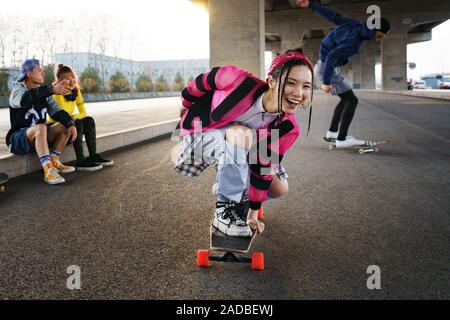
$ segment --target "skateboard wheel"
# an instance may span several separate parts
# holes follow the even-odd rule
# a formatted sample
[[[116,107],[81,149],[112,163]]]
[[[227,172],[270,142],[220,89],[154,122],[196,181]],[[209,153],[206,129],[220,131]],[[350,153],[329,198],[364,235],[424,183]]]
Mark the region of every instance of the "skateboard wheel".
[[[333,145],[329,145],[329,150],[333,150],[334,148],[334,146]]]
[[[5,188],[6,190],[5,186],[0,186],[0,192],[5,192]]]
[[[263,253],[255,252],[252,255],[252,270],[256,270],[263,271],[264,269],[264,257]]]
[[[208,267],[209,265],[209,250],[198,250],[197,255],[197,266],[200,267]]]
[[[359,149],[359,154],[364,154],[365,152],[365,150],[363,149]]]
[[[258,220],[264,219],[264,209],[261,207],[258,212]]]

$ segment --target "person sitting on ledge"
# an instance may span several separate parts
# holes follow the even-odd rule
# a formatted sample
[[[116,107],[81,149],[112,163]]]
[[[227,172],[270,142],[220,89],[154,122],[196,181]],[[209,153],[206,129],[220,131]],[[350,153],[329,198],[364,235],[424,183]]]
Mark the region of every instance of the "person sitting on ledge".
[[[53,97],[59,105],[75,119],[75,123],[78,133],[77,138],[73,143],[74,150],[76,155],[76,169],[82,171],[94,171],[102,169],[105,166],[109,166],[113,165],[113,161],[104,159],[96,152],[96,129],[94,119],[87,114],[83,99],[75,71],[70,67],[59,63],[55,73],[57,83],[62,82],[70,89],[69,93],[65,95],[55,94]],[[86,158],[83,149],[83,135],[84,135],[89,152],[90,157]],[[47,120],[51,124],[57,121],[49,116]],[[79,113],[75,113],[77,109]]]
[[[66,182],[60,174],[74,172],[75,168],[61,163],[60,156],[68,142],[72,142],[78,137],[74,119],[65,111],[61,109],[51,95],[56,94],[66,95],[71,91],[60,81],[49,87],[44,84],[44,75],[38,59],[28,59],[22,64],[20,76],[14,84],[10,96],[10,118],[11,128],[6,135],[6,144],[10,147],[10,152],[19,155],[23,155],[36,152],[38,156],[44,171],[44,181],[50,184],[58,184]],[[45,124],[47,113],[60,123],[50,126]]]

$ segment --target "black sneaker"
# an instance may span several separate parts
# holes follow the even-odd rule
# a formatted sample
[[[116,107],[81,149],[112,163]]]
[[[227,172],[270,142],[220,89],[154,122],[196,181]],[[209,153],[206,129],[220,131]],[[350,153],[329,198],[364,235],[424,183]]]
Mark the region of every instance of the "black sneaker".
[[[81,162],[77,162],[76,165],[76,169],[80,171],[88,171],[90,172],[100,170],[103,168],[103,165],[94,163],[88,158],[87,158]]]
[[[111,160],[108,160],[101,158],[98,154],[92,159],[95,164],[106,166],[111,166],[115,163]]]

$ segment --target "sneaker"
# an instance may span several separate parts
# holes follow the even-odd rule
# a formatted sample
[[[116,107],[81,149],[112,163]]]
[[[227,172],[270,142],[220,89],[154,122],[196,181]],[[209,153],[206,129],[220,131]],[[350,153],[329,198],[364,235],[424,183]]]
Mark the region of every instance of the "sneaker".
[[[76,169],[80,171],[88,171],[90,172],[100,170],[103,168],[103,165],[100,165],[96,164],[93,162],[88,158],[85,159],[85,160],[76,163]]]
[[[65,179],[59,175],[59,173],[57,169],[52,165],[48,165],[44,167],[44,181],[49,184],[53,185],[63,183],[65,182]]]
[[[336,140],[336,148],[346,148],[356,146],[362,146],[366,144],[366,141],[357,139],[351,136],[347,136],[345,140]]]
[[[76,170],[75,167],[65,165],[60,162],[60,158],[59,157],[55,157],[51,159],[53,165],[59,172],[64,173],[71,173],[75,171]]]
[[[252,236],[252,232],[247,224],[239,215],[239,204],[231,202],[216,202],[215,216],[213,222],[213,226],[223,233],[230,236],[243,237],[247,237]]]
[[[326,138],[328,139],[332,139],[336,140],[338,136],[338,132],[327,131]]]
[[[107,160],[102,158],[97,154],[92,160],[95,164],[100,165],[107,166],[111,166],[115,163],[111,160]]]

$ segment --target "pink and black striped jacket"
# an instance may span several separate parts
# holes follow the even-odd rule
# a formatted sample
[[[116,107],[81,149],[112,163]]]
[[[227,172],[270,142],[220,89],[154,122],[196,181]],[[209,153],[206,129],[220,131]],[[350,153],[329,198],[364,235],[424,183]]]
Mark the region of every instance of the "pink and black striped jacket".
[[[256,100],[260,96],[268,89],[267,83],[249,72],[234,66],[224,66],[214,68],[197,76],[182,92],[182,105],[189,109],[183,116],[177,128],[181,137],[194,133],[194,123],[200,120],[202,125],[201,131],[226,126],[248,110]],[[284,113],[281,123],[276,120],[259,130],[257,134],[258,146],[267,145],[267,150],[258,153],[257,163],[250,165],[251,174],[250,179],[250,185],[248,194],[251,208],[257,210],[267,198],[267,192],[272,180],[272,175],[268,174],[270,166],[277,166],[289,148],[294,144],[300,133],[300,128],[294,114]],[[272,142],[272,129],[279,129],[279,138]],[[274,157],[280,161],[276,163],[271,161]]]

